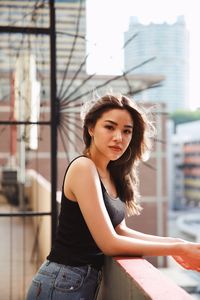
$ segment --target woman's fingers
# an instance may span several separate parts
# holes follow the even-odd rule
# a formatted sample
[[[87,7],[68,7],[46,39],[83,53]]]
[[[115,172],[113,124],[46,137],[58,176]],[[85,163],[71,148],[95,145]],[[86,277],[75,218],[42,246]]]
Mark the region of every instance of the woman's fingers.
[[[173,256],[174,260],[179,264],[186,269],[190,269],[190,268],[189,264],[184,261],[180,256]]]
[[[174,260],[178,263],[183,267],[186,269],[190,270],[194,270],[200,272],[200,261],[195,259],[188,258],[180,256],[173,256]]]

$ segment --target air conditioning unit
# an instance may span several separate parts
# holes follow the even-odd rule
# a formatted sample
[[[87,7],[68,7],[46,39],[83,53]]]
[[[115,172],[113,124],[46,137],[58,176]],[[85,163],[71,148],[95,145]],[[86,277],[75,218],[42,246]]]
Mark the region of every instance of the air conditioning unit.
[[[2,170],[1,179],[1,185],[3,194],[5,195],[8,200],[9,203],[14,205],[18,205],[19,203],[19,191],[18,174],[18,170],[14,169],[4,169]]]

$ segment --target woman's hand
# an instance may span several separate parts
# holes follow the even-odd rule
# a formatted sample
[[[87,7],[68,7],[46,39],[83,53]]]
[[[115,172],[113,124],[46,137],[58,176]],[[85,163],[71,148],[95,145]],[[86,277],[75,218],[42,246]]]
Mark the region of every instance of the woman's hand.
[[[195,243],[183,241],[184,245],[183,246],[183,253],[179,255],[173,256],[174,260],[186,269],[194,270],[200,272],[200,243]]]
[[[188,270],[192,270],[200,272],[200,270],[199,261],[195,260],[197,261],[194,260],[192,263],[192,261],[188,261],[188,259],[186,259],[180,256],[173,256],[174,260],[184,268]]]

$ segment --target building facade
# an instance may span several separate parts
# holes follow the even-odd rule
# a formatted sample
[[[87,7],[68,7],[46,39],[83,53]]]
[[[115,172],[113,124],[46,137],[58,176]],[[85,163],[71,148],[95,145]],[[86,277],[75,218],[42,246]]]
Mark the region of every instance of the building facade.
[[[181,138],[175,137],[173,137],[172,148],[173,149],[171,153],[170,162],[172,167],[170,169],[171,173],[170,174],[169,182],[170,182],[169,186],[173,185],[172,191],[170,199],[170,208],[173,210],[177,210],[181,209],[185,207],[184,186],[184,175],[183,171],[184,155],[184,150],[183,152],[184,147],[184,143]]]
[[[129,28],[124,35],[124,39],[127,44],[124,50],[124,56],[125,70],[131,69],[131,66],[136,66],[151,58],[155,57],[155,59],[150,62],[139,67],[134,72],[147,74],[158,73],[165,76],[165,81],[163,82],[161,87],[146,90],[141,94],[135,96],[139,99],[143,98],[145,101],[160,102],[164,102],[167,106],[167,110],[170,112],[180,109],[186,108],[186,104],[188,96],[188,45],[189,39],[188,34],[183,16],[180,16],[174,24],[169,24],[165,23],[159,24],[150,23],[149,25],[144,25],[138,22],[137,17],[130,18]],[[136,34],[135,38],[130,43],[131,37]]]
[[[195,207],[200,207],[200,139],[196,140],[194,140],[184,144],[184,152],[185,156],[184,163],[184,179],[185,177],[184,184],[184,194],[186,201],[187,205],[189,205]]]
[[[174,161],[176,161],[175,167],[174,186],[174,204],[175,208],[200,207],[200,133],[200,121],[194,121],[186,123],[178,125],[177,124],[177,128],[175,138],[173,142],[174,156]],[[176,151],[177,148],[180,151]]]

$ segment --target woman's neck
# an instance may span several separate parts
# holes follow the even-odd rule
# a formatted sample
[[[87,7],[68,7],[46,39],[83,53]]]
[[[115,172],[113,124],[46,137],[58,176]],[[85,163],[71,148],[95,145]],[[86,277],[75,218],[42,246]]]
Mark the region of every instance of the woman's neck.
[[[101,178],[110,178],[110,175],[107,167],[109,162],[105,157],[101,156],[96,153],[91,149],[89,149],[87,153],[87,155],[95,164],[99,174]]]

